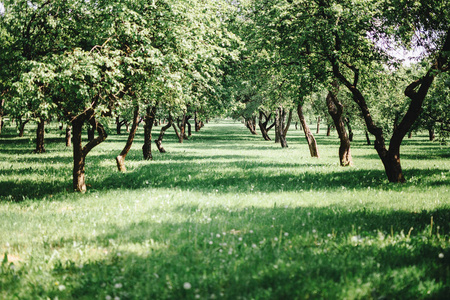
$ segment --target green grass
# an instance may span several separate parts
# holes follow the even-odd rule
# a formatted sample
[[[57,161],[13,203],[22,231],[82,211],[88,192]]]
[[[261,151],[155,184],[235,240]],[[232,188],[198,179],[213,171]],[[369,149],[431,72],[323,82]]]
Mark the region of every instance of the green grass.
[[[61,133],[51,124],[46,141],[46,154],[33,154],[33,127],[25,138],[17,138],[12,127],[6,128],[0,137],[0,233],[0,299],[308,299],[447,299],[450,291],[450,147],[427,141],[426,135],[405,140],[402,150],[402,164],[407,181],[404,185],[389,184],[373,147],[365,145],[363,134],[356,135],[352,150],[355,167],[339,168],[337,156],[338,140],[335,134],[327,138],[323,132],[317,136],[321,159],[312,159],[300,130],[291,129],[288,138],[289,149],[281,149],[276,143],[263,141],[260,135],[253,137],[242,124],[224,121],[209,124],[183,144],[177,143],[173,132],[168,132],[163,143],[168,153],[154,153],[154,161],[142,161],[142,127],[126,161],[128,172],[117,173],[114,158],[125,144],[126,136],[111,134],[106,141],[91,152],[87,159],[87,194],[71,193],[71,150],[65,147]]]

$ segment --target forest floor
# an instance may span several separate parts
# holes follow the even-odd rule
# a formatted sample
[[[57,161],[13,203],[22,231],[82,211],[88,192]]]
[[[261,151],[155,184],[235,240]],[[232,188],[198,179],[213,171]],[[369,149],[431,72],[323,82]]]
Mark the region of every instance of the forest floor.
[[[402,165],[407,182],[403,184],[388,184],[381,162],[372,146],[368,146],[362,133],[356,133],[352,148],[354,167],[339,167],[337,154],[339,142],[335,133],[327,137],[324,129],[316,136],[321,158],[311,158],[302,132],[292,126],[288,136],[288,148],[283,149],[277,144],[263,140],[260,134],[253,136],[239,121],[210,122],[183,144],[179,144],[171,131],[162,142],[168,153],[160,154],[153,146],[153,161],[142,160],[143,126],[126,160],[127,172],[117,173],[115,158],[124,146],[127,136],[110,133],[108,139],[88,154],[86,172],[88,191],[84,194],[72,192],[72,150],[65,147],[63,132],[54,124],[47,126],[46,154],[33,154],[33,128],[19,139],[13,127],[6,127],[0,136],[0,299],[358,299],[448,299],[450,290],[450,147],[428,141],[427,136],[418,134],[404,141],[401,151]],[[154,128],[153,137],[158,136],[159,126]]]

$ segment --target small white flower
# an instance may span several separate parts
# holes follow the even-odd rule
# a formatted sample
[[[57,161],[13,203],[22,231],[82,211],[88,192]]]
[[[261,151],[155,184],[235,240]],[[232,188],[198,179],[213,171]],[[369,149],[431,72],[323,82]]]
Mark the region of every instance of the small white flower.
[[[255,232],[253,230],[249,230],[249,234],[250,232],[251,234]]]
[[[120,300],[120,297],[116,296],[115,298],[114,296],[114,300]]]
[[[252,244],[252,247],[255,248],[258,246],[256,244]]]
[[[278,265],[276,265],[272,266],[276,269],[278,269]]]
[[[63,285],[59,285],[58,288],[61,292],[62,291],[66,289],[67,288]]]
[[[242,241],[242,237],[239,237],[238,240],[241,241]]]
[[[10,246],[9,242],[6,242],[6,247],[10,247]]]
[[[289,234],[288,232],[285,232],[284,235],[285,236],[287,237]]]
[[[123,285],[121,283],[117,283],[113,286],[117,289],[122,288]]]
[[[107,300],[111,300],[113,298],[109,295],[106,295],[105,299]]]
[[[119,251],[117,254],[118,257],[122,256],[122,255]]]
[[[276,237],[273,239],[276,241],[278,241],[278,238]]]
[[[313,229],[312,232],[315,233],[317,232],[316,229]]]
[[[222,236],[220,234],[216,234],[216,237],[219,238]]]
[[[209,241],[209,244],[212,245],[213,243],[213,241]]]
[[[183,285],[183,288],[187,290],[191,289],[192,287],[192,286],[189,282],[185,282]]]
[[[198,294],[196,294],[195,297],[195,299],[200,299],[201,296]]]
[[[444,258],[444,254],[443,253],[439,253],[438,257],[441,259]]]

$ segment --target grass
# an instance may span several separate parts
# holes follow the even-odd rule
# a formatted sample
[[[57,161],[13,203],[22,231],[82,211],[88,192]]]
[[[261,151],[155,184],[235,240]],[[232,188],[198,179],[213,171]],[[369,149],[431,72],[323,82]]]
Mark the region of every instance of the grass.
[[[389,184],[374,149],[366,145],[362,134],[357,135],[352,147],[355,167],[339,168],[337,155],[338,143],[336,136],[326,137],[323,133],[317,136],[321,159],[312,159],[300,131],[292,129],[288,136],[289,149],[282,149],[273,142],[264,142],[260,136],[252,136],[242,124],[229,121],[210,123],[183,144],[177,143],[173,133],[169,131],[163,143],[168,153],[155,153],[153,162],[141,159],[142,127],[126,161],[128,172],[117,173],[114,160],[125,143],[126,135],[110,135],[106,141],[91,152],[87,159],[87,194],[71,193],[71,150],[65,147],[61,133],[51,124],[46,141],[46,154],[33,155],[32,130],[25,138],[17,138],[12,127],[6,128],[0,137],[0,233],[0,299],[309,299],[447,299],[450,291],[450,147],[427,141],[426,135],[405,140],[402,150],[402,162],[407,182],[401,185]]]

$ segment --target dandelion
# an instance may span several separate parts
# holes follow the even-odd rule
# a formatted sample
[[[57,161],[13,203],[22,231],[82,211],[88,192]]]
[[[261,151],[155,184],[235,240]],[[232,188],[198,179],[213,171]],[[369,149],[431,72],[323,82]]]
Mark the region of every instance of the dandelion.
[[[183,288],[187,290],[191,289],[192,287],[192,286],[189,282],[185,282],[183,285]]]
[[[445,258],[444,257],[444,254],[443,253],[439,253],[438,257],[441,259]]]

